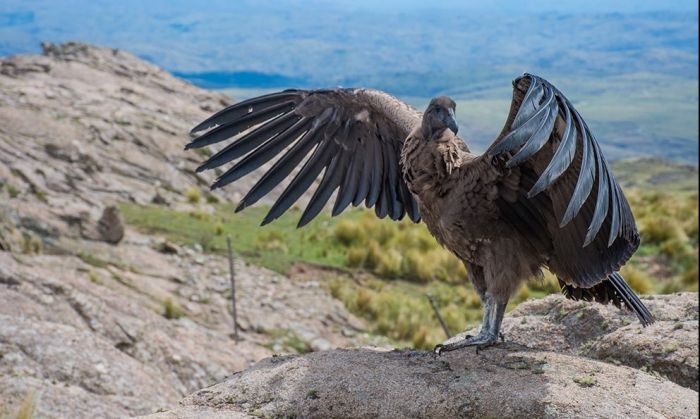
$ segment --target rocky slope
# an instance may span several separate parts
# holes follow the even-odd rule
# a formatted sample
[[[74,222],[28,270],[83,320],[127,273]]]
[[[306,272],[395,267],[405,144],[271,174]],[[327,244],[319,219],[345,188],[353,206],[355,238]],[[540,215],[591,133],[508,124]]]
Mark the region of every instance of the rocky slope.
[[[505,343],[480,351],[469,349],[436,356],[432,353],[407,350],[380,351],[372,350],[338,350],[299,356],[269,358],[219,384],[203,389],[185,398],[177,408],[150,417],[161,419],[170,418],[243,417],[359,417],[640,417],[679,418],[698,417],[698,296],[695,292],[644,300],[659,321],[645,330],[627,313],[595,304],[571,302],[560,296],[525,302],[505,319]]]
[[[241,341],[231,339],[230,291],[227,262],[221,257],[203,254],[200,248],[184,248],[126,229],[112,204],[127,201],[190,208],[183,193],[189,188],[204,187],[210,180],[193,173],[202,156],[182,150],[190,126],[231,101],[228,97],[194,87],[123,51],[71,43],[62,45],[44,45],[44,56],[16,56],[0,60],[0,417],[15,410],[28,395],[33,395],[36,417],[120,417],[149,413],[172,405],[184,396],[272,354],[367,344],[371,340],[362,333],[364,325],[324,292],[316,281],[294,281],[259,268],[236,261]],[[218,199],[236,199],[240,189],[232,188]],[[196,210],[207,211],[206,201]]]

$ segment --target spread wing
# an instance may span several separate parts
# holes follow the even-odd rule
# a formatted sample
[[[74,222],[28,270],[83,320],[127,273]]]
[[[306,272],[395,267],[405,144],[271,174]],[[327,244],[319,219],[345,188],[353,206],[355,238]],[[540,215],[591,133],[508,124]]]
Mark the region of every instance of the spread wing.
[[[333,216],[339,214],[351,203],[356,206],[364,202],[367,207],[373,207],[380,218],[388,216],[397,221],[407,214],[415,222],[420,220],[417,204],[408,190],[401,174],[399,158],[403,142],[413,128],[420,123],[420,114],[394,97],[379,91],[367,89],[336,89],[332,90],[288,90],[243,101],[220,111],[192,129],[192,133],[201,133],[185,148],[198,148],[234,138],[226,147],[209,158],[197,170],[211,169],[239,159],[214,182],[212,189],[222,187],[250,173],[272,159],[279,157],[273,165],[243,198],[235,211],[239,211],[255,203],[291,174],[297,167],[301,168],[278,198],[263,221],[263,225],[276,219],[292,206],[323,172],[322,177],[299,222],[300,227],[312,220],[323,208],[335,191],[339,189],[333,209]]]
[[[509,196],[503,216],[514,225],[521,225],[535,247],[547,254],[549,268],[566,283],[583,288],[590,288],[604,281],[624,264],[639,246],[639,236],[631,210],[603,155],[600,147],[583,119],[566,97],[546,80],[527,74],[514,81],[514,94],[509,117],[501,134],[485,154],[501,159],[518,181],[504,182],[516,190],[502,195]]]

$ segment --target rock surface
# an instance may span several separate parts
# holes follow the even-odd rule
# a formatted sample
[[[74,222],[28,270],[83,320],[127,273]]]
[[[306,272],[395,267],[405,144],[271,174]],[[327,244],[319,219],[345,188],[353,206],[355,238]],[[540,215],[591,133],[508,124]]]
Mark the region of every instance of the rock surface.
[[[410,351],[336,350],[300,356],[270,358],[220,384],[199,391],[186,398],[177,409],[149,416],[154,419],[189,418],[206,418],[215,413],[223,417],[337,417],[370,418],[419,417],[432,418],[457,417],[495,417],[508,418],[531,417],[632,417],[689,418],[698,416],[697,392],[641,371],[560,353],[530,349],[510,342],[475,354],[472,350],[449,353],[438,357],[431,353]]]
[[[194,171],[209,152],[184,151],[184,146],[189,140],[189,129],[214,112],[232,103],[228,96],[198,88],[122,50],[96,47],[70,41],[64,44],[42,44],[44,55],[21,55],[0,59],[0,231],[8,226],[1,219],[15,217],[19,235],[4,234],[1,249],[22,248],[21,235],[26,233],[39,237],[46,248],[52,248],[59,237],[81,237],[95,240],[93,233],[105,209],[119,202],[183,204],[185,191],[199,188],[203,198],[236,201],[253,185],[261,172],[252,174],[224,190],[209,193],[208,187],[216,173],[211,171],[200,174]],[[110,231],[106,240],[116,240]],[[262,202],[271,203],[272,198],[264,198]]]
[[[682,293],[674,295],[647,296],[643,298],[645,304],[655,316],[656,322],[648,328],[643,328],[631,313],[609,306],[568,300],[558,295],[552,295],[543,299],[530,301],[517,307],[504,318],[503,331],[506,340],[516,342],[527,347],[593,358],[617,365],[623,365],[661,375],[683,386],[698,391],[698,293]]]

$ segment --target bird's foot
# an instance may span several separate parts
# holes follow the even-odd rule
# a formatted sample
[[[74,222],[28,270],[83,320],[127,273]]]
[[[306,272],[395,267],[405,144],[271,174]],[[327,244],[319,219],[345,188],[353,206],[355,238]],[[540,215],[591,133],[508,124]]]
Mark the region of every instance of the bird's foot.
[[[487,332],[483,332],[475,336],[467,336],[463,339],[459,341],[450,343],[436,345],[434,352],[438,355],[443,354],[441,353],[452,351],[466,347],[473,346],[477,348],[477,354],[479,350],[497,344],[499,336]]]

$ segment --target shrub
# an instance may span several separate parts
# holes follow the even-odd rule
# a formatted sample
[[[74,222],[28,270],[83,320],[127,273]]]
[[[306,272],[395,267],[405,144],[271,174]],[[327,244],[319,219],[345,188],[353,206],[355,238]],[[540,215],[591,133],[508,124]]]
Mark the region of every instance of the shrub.
[[[433,271],[433,267],[429,260],[425,255],[425,254],[416,249],[412,249],[407,251],[403,259],[403,272],[405,277],[410,280],[423,283],[426,283],[434,279]]]
[[[385,249],[380,255],[378,263],[376,267],[376,272],[380,275],[387,278],[396,278],[400,276],[401,272],[402,257],[400,253],[393,249]]]
[[[192,204],[196,204],[200,202],[202,199],[202,194],[200,190],[198,188],[194,187],[189,187],[185,192],[185,197],[187,201],[188,202]]]
[[[8,183],[5,187],[11,199],[12,198],[16,198],[20,193],[19,189]]]
[[[351,247],[347,252],[347,266],[354,268],[359,268],[364,266],[367,255],[367,249],[363,247]]]
[[[643,272],[631,265],[626,265],[621,269],[621,273],[630,287],[637,292],[641,294],[646,294],[652,291],[652,283],[648,276]]]
[[[283,234],[277,231],[268,231],[263,233],[262,233],[256,237],[254,246],[257,250],[276,251],[283,253],[288,253],[289,250],[286,243],[286,240]]]
[[[163,308],[163,316],[168,319],[177,319],[183,317],[185,314],[181,307],[176,303],[169,297],[162,302]]]
[[[345,246],[350,246],[355,244],[364,243],[366,240],[366,234],[358,223],[348,220],[342,220],[337,223],[334,232],[334,236],[336,240]]]
[[[676,220],[664,216],[660,216],[644,220],[641,230],[642,239],[649,243],[662,243],[668,240],[682,240],[686,237],[680,225]]]

